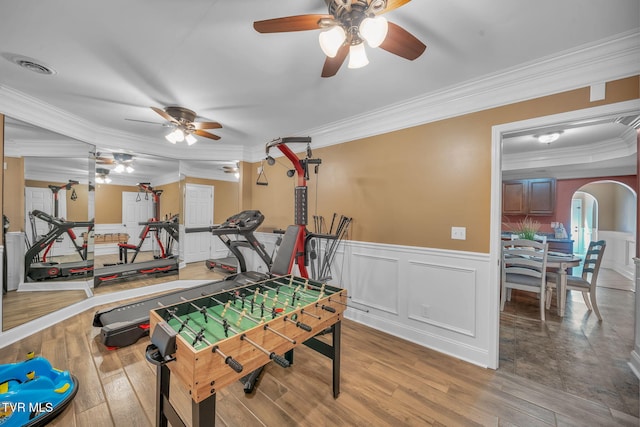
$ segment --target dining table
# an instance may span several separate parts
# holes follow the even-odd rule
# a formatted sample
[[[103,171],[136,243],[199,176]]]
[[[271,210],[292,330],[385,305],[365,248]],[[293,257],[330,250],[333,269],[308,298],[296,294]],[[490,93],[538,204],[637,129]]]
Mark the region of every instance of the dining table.
[[[579,266],[582,261],[580,257],[570,254],[549,251],[547,255],[547,270],[555,271],[558,275],[557,292],[557,309],[559,317],[564,317],[566,301],[566,293],[568,269]]]

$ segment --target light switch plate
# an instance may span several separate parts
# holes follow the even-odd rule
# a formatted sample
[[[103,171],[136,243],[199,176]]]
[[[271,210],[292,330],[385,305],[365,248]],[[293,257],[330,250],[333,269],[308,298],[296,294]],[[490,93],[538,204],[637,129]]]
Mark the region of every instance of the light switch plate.
[[[451,230],[451,239],[458,240],[466,240],[466,227],[452,227]]]

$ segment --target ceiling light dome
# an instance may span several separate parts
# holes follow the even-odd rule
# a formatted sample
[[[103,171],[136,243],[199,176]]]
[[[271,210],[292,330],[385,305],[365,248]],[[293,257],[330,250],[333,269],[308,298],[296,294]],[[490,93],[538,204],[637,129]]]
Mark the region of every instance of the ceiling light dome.
[[[321,32],[319,36],[319,40],[320,46],[325,55],[329,57],[334,58],[340,48],[346,40],[346,34],[343,28],[339,25],[336,25],[326,31]]]
[[[383,17],[379,16],[374,18],[367,17],[360,23],[359,32],[362,38],[366,40],[370,47],[375,48],[381,45],[385,39],[388,31],[388,21]]]
[[[350,48],[348,68],[352,69],[359,68],[366,66],[369,62],[366,53],[365,48],[362,42],[355,45],[351,45]]]
[[[538,136],[538,140],[540,143],[544,143],[549,144],[558,140],[559,136],[560,136],[560,132],[556,132],[547,134],[540,135]]]

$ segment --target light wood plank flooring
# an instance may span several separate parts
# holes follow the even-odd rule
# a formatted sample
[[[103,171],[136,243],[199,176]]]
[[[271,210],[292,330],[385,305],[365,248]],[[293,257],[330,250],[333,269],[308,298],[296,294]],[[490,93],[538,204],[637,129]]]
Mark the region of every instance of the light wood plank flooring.
[[[502,426],[638,426],[638,419],[601,403],[552,388],[502,370],[496,371],[480,368],[345,319],[343,324],[342,383],[340,396],[334,400],[331,391],[331,361],[305,347],[297,348],[294,363],[288,370],[269,363],[254,394],[246,395],[238,382],[218,392],[216,425],[225,426],[421,426],[425,425],[468,426],[475,425]],[[99,342],[99,328],[90,327],[93,313],[88,311],[1,349],[0,364],[21,360],[25,353],[32,350],[50,359],[56,367],[71,371],[80,381],[79,393],[67,410],[50,425],[59,426],[150,426],[154,424],[155,398],[155,368],[145,360],[144,353],[148,340],[141,340],[134,345],[113,351],[106,350]]]
[[[501,320],[501,368],[496,371],[483,369],[347,320],[343,324],[342,393],[336,401],[331,397],[331,361],[304,347],[296,350],[294,366],[286,370],[270,363],[254,395],[245,395],[240,384],[234,384],[220,391],[217,400],[217,423],[222,426],[321,425],[403,426],[424,425],[544,425],[575,426],[638,425],[638,381],[626,366],[633,334],[633,308],[628,308],[634,293],[605,287],[598,296],[605,321],[599,325],[587,311],[579,294],[571,298],[567,307],[567,317],[563,320],[551,314],[546,326],[535,320],[536,302],[516,297],[513,306],[508,306]],[[80,389],[73,403],[52,425],[67,426],[153,426],[155,406],[155,368],[143,358],[148,339],[111,352],[99,343],[99,328],[92,328],[91,323],[96,308],[57,324],[0,350],[0,364],[18,361],[31,350],[50,359],[56,367],[69,370],[80,379]],[[547,359],[547,354],[556,354],[579,359],[580,363],[566,364],[557,355]],[[196,274],[210,275],[194,264]],[[548,342],[553,342],[556,348],[550,352]],[[605,386],[599,385],[602,378],[609,379]]]

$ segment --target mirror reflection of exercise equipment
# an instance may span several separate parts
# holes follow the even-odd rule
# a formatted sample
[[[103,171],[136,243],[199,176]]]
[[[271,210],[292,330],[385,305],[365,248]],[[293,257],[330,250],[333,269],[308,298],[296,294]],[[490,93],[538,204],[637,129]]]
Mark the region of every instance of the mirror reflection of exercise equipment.
[[[174,243],[179,241],[179,217],[177,213],[163,220],[159,220],[160,212],[160,197],[163,191],[154,188],[148,183],[139,183],[138,202],[141,198],[140,194],[144,194],[145,198],[152,197],[154,212],[154,216],[147,221],[137,223],[143,227],[140,235],[140,239],[137,245],[130,244],[125,241],[118,242],[119,262],[106,265],[95,272],[94,287],[104,284],[132,277],[144,275],[169,274],[178,271],[178,257],[174,253]],[[153,259],[135,262],[140,253],[147,238],[151,240],[152,244]],[[130,260],[129,256],[129,250],[134,251]]]
[[[78,277],[88,277],[92,275],[93,269],[93,261],[88,259],[87,242],[78,243],[78,236],[73,229],[86,229],[86,235],[92,233],[94,221],[69,221],[59,217],[59,196],[60,190],[71,190],[73,186],[80,183],[71,179],[67,184],[62,186],[48,185],[53,197],[53,215],[36,209],[28,213],[32,234],[31,242],[25,234],[27,249],[25,256],[25,280],[40,281],[38,280]],[[81,260],[73,261],[53,261],[53,250],[55,243],[62,242],[65,234],[68,238]],[[38,219],[45,222],[48,227],[48,232],[43,235],[38,235],[36,221]],[[77,201],[77,195],[74,188],[70,200]]]

